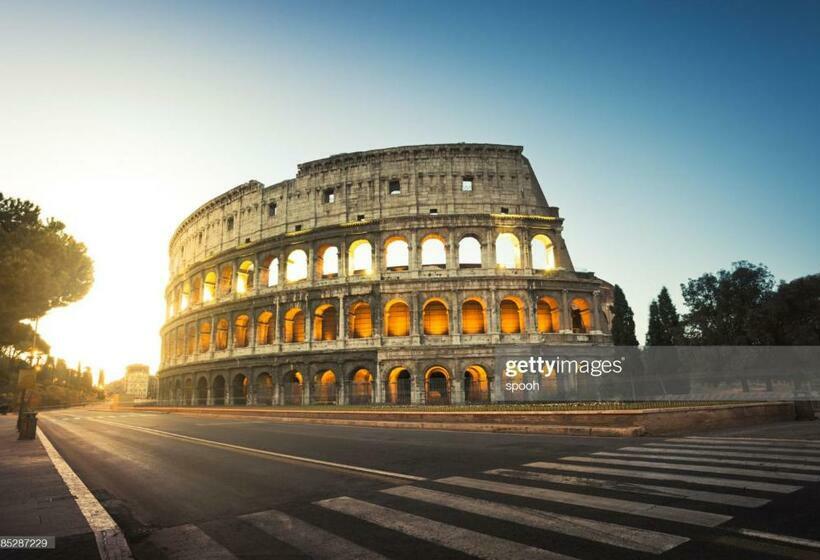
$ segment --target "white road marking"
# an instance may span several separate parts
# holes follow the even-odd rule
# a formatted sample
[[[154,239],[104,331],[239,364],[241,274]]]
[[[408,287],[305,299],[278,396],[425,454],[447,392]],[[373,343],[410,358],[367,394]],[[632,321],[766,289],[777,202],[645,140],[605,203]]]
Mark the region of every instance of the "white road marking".
[[[96,419],[94,421],[104,424],[170,438],[174,438],[191,443],[255,454],[271,458],[287,460],[366,474],[416,481],[426,480],[425,478],[411,475],[351,465],[298,456],[210,440],[149,428]]]
[[[430,542],[486,560],[509,560],[519,558],[553,560],[572,560],[572,557],[454,526],[378,505],[347,497],[340,497],[315,502],[319,506],[355,517],[376,525],[400,532],[415,538]]]
[[[773,442],[778,444],[793,445],[797,447],[820,448],[820,440],[795,439],[781,438],[760,438],[738,437],[715,437],[689,436],[684,438],[676,438],[670,441],[686,440],[691,441],[699,441],[708,443],[715,442],[723,443],[727,442],[748,445],[765,446]]]
[[[506,469],[492,469],[484,472],[488,474],[519,479],[574,485],[623,492],[668,497],[673,497],[697,501],[751,508],[759,507],[768,503],[771,500],[730,494],[673,487],[651,485],[619,481],[562,475],[558,475],[539,472]]]
[[[275,510],[271,510],[239,516],[239,519],[250,523],[261,530],[305,553],[309,557],[321,560],[385,560],[384,556],[315,526]]]
[[[179,526],[160,530],[152,533],[148,539],[155,547],[162,551],[163,557],[169,560],[236,560],[236,556],[194,525],[187,524]]]
[[[674,507],[562,491],[457,476],[435,480],[439,483],[547,501],[581,506],[589,508],[622,513],[707,527],[715,527],[731,519],[731,516]]]
[[[793,453],[820,455],[820,447],[816,447],[809,445],[792,445],[781,442],[767,442],[747,440],[714,440],[681,438],[666,439],[665,442],[672,443],[720,448],[723,447],[730,447],[751,450],[761,448],[768,450],[775,450]]]
[[[768,447],[762,448],[734,445],[713,445],[690,442],[691,443],[654,443],[651,445],[672,448],[690,448],[702,450],[722,450],[731,451],[754,452],[762,451],[769,452],[777,452],[786,455],[799,455],[802,457],[784,457],[790,459],[802,459],[804,454],[816,458],[820,458],[820,450],[811,450],[791,448],[775,447]]]
[[[544,462],[535,462],[523,465],[527,467],[599,474],[607,474],[631,478],[678,481],[703,485],[747,489],[786,494],[800,490],[802,486],[774,483],[700,476],[651,471],[639,471],[632,469],[623,469],[564,463]]]
[[[753,469],[746,469],[672,463],[663,463],[652,461],[609,459],[590,456],[566,456],[560,460],[590,463],[601,463],[621,466],[644,467],[657,469],[676,470],[744,476],[756,478],[771,478],[815,482],[820,481],[820,475],[811,475],[799,473],[791,473],[768,471]]]
[[[771,533],[749,529],[741,529],[743,528],[737,530],[738,533],[748,536],[802,546],[820,549],[820,541]]]
[[[629,453],[607,452],[598,452],[592,453],[592,455],[599,456],[633,458],[639,458],[696,462],[758,467],[781,469],[820,472],[820,465],[809,465],[790,463],[784,463],[760,461],[747,461],[743,460],[699,457],[665,454],[648,454],[644,450]]]
[[[53,464],[65,483],[94,534],[98,550],[102,560],[127,560],[133,558],[129,547],[123,533],[117,524],[78,476],[59,454],[41,428],[37,433],[39,439]]]
[[[538,529],[546,530],[619,547],[657,554],[664,552],[688,541],[688,538],[655,531],[634,528],[622,525],[522,507],[512,506],[495,502],[452,494],[408,485],[382,490],[384,493],[451,508],[470,513],[502,520]]]
[[[793,456],[785,456],[781,454],[758,453],[753,451],[745,452],[722,451],[713,449],[690,449],[678,446],[669,445],[662,447],[662,444],[652,444],[639,447],[627,447],[619,448],[619,451],[629,451],[659,453],[669,453],[682,454],[696,456],[711,456],[741,458],[754,459],[784,459],[794,461],[801,461],[805,463],[820,463],[820,458]]]

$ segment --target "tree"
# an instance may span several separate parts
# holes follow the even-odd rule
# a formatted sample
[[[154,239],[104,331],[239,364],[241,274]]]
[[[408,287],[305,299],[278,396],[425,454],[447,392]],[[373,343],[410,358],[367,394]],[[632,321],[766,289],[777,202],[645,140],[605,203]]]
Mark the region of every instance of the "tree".
[[[752,313],[749,324],[749,336],[756,344],[773,345],[820,345],[820,273],[799,278],[779,285],[777,291],[770,294]]]
[[[758,307],[771,296],[774,283],[770,270],[761,264],[757,265],[744,261],[733,263],[731,270],[720,270],[716,274],[708,273],[681,285],[684,300],[689,311],[683,319],[684,334],[688,342],[701,345],[746,345],[754,343],[754,334],[750,331],[752,319]]]
[[[646,346],[672,346],[682,343],[680,320],[677,310],[672,300],[666,287],[662,287],[658,297],[652,301],[650,305],[648,330],[646,337]]]
[[[49,344],[38,335],[35,335],[34,330],[29,323],[14,323],[10,328],[0,331],[0,353],[10,360],[18,360],[21,354],[35,351],[46,354],[51,350]]]
[[[51,309],[67,305],[82,298],[89,290],[93,282],[93,263],[86,251],[86,247],[64,231],[65,225],[55,219],[41,220],[39,207],[28,201],[5,197],[0,192],[0,338],[11,338],[21,320],[39,318]]]
[[[634,312],[629,305],[623,290],[618,285],[614,285],[614,302],[612,308],[613,314],[611,331],[613,344],[620,346],[638,346],[638,341],[635,334]]]

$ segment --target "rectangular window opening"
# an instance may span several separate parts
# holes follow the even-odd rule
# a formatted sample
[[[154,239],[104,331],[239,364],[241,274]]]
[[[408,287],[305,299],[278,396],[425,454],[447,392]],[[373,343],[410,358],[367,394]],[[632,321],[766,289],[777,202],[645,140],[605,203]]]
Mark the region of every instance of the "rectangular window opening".
[[[432,215],[438,215],[438,211],[436,208],[432,208],[429,210],[429,214]]]
[[[323,199],[324,203],[334,203],[335,201],[336,194],[335,193],[335,189],[333,188],[327,188],[329,189],[325,189],[323,195]]]
[[[401,194],[401,188],[399,180],[390,180],[388,184],[388,191],[390,195],[396,195]]]
[[[229,217],[227,220],[227,229],[228,231],[232,231],[234,227],[234,219],[233,217]]]
[[[504,214],[509,214],[509,208],[505,207],[502,207],[501,209],[501,213]]]
[[[272,202],[268,204],[268,217],[272,217],[276,216],[277,212],[277,204],[274,202]]]
[[[462,191],[465,192],[472,192],[473,190],[473,177],[471,176],[466,176],[462,177]]]

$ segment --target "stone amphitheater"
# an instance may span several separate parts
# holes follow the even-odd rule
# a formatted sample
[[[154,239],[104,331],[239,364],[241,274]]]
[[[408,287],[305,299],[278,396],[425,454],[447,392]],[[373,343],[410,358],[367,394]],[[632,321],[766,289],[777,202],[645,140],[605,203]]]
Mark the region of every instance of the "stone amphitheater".
[[[166,291],[167,319],[162,329],[159,401],[171,405],[434,404],[455,404],[504,400],[502,372],[496,371],[496,358],[514,347],[533,345],[610,345],[611,285],[589,273],[575,270],[563,237],[563,221],[556,207],[550,206],[521,146],[461,143],[408,146],[340,154],[299,165],[296,178],[268,186],[254,180],[236,187],[200,207],[179,225],[169,246],[171,280]]]

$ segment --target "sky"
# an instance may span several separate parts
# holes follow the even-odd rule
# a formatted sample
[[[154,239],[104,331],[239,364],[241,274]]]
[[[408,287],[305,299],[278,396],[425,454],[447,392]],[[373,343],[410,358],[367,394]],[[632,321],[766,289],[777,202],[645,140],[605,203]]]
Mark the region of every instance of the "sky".
[[[565,217],[564,236],[575,265],[622,287],[635,312],[639,340],[644,338],[649,303],[665,284],[681,307],[680,283],[743,259],[767,265],[779,280],[820,272],[820,2],[622,1],[616,2],[359,2],[0,2],[0,193],[33,200],[87,246],[96,268],[95,286],[82,301],[49,313],[38,324],[54,355],[105,371],[108,381],[123,376],[125,364],[139,362],[158,367],[170,238],[177,225],[203,202],[252,178],[269,184],[295,176],[297,163],[343,152],[422,143],[481,142],[523,145],[549,201]]]

